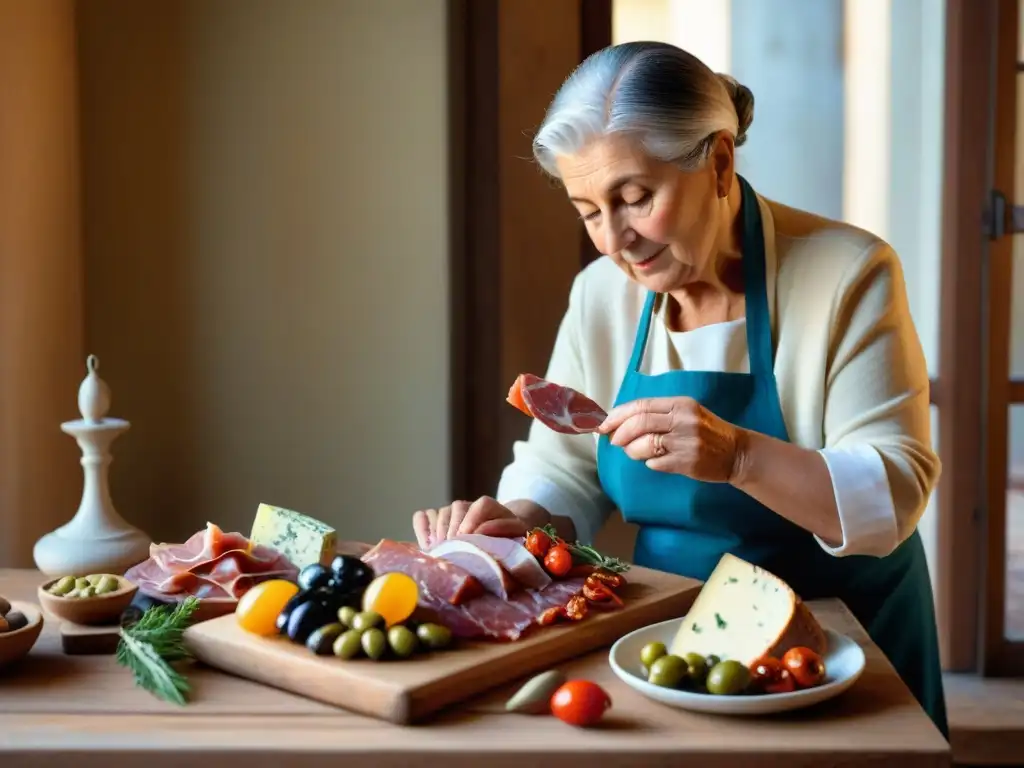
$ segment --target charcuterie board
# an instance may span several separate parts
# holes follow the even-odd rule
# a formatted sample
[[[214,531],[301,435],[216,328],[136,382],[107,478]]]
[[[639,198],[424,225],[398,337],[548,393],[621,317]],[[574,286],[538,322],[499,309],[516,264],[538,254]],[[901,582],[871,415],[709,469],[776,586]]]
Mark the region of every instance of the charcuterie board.
[[[233,614],[195,624],[186,631],[185,642],[199,661],[224,672],[400,725],[416,722],[447,706],[472,697],[492,688],[611,644],[634,629],[685,615],[700,589],[702,582],[635,566],[628,573],[628,583],[619,591],[625,605],[619,609],[590,613],[584,620],[537,628],[520,639],[512,642],[462,641],[442,652],[398,660],[376,661],[366,658],[346,660],[329,656],[319,656],[283,637],[264,638],[244,631]]]

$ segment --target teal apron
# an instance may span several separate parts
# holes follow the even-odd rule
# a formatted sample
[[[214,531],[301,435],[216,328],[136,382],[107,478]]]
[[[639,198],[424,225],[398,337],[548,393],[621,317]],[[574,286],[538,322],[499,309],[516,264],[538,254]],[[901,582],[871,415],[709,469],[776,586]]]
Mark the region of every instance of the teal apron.
[[[840,598],[860,621],[946,738],[948,733],[931,584],[923,545],[917,531],[886,558],[859,555],[836,557],[824,551],[812,535],[729,484],[702,482],[685,476],[652,470],[601,436],[598,448],[598,472],[603,488],[628,522],[639,525],[634,557],[635,564],[705,581],[726,551],[766,569],[788,582],[803,599]],[[788,441],[774,374],[774,357],[766,287],[764,238],[758,201],[748,182],[741,177],[743,227],[742,242],[750,373],[679,370],[651,376],[640,372],[656,297],[653,292],[647,296],[630,361],[614,405],[639,399],[688,396],[733,425]]]

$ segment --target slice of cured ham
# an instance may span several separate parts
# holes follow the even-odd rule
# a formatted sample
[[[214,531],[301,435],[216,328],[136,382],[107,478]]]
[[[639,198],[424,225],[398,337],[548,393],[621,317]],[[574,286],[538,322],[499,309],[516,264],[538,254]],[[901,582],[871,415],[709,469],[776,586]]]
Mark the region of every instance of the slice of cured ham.
[[[253,545],[244,535],[234,532],[226,533],[213,523],[208,523],[206,529],[195,534],[182,544],[151,544],[150,558],[130,568],[124,577],[137,585],[142,593],[159,600],[178,600],[190,595],[202,599],[216,598],[237,600],[255,584],[272,578],[297,579],[298,572],[294,565],[275,550],[261,545]]]
[[[459,534],[453,539],[446,540],[428,550],[429,555],[458,563],[482,580],[487,591],[506,598],[511,590],[496,590],[489,587],[489,580],[482,579],[475,569],[478,563],[485,563],[487,573],[492,572],[496,569],[511,578],[515,583],[531,589],[545,589],[551,582],[551,578],[538,561],[521,542],[514,539],[476,534]]]
[[[494,595],[486,594],[458,607],[421,594],[420,606],[436,616],[438,621],[449,628],[455,636],[467,639],[488,639],[512,641],[517,640],[537,624],[539,618],[549,608],[565,606],[570,598],[582,589],[584,578],[555,581],[544,591],[523,590],[506,600]]]
[[[451,630],[454,636],[467,639],[516,640],[536,624],[540,616],[549,608],[565,605],[569,598],[581,590],[584,579],[575,579],[551,582],[545,590],[521,589],[506,599],[495,594],[485,593],[463,599],[457,605],[451,600],[452,594],[458,594],[467,576],[479,585],[479,582],[463,569],[444,559],[434,557],[421,551],[413,544],[384,540],[362,558],[378,573],[393,571],[404,572],[420,584],[419,607]]]
[[[428,594],[433,600],[452,605],[458,605],[484,594],[483,584],[469,572],[457,564],[433,557],[423,552],[414,544],[383,539],[360,559],[372,567],[376,575],[398,571],[410,576],[419,584],[421,597]]]
[[[509,391],[507,401],[527,415],[537,419],[554,431],[562,433],[575,434],[596,432],[607,416],[605,410],[591,399],[571,388],[547,381],[532,374],[525,373],[519,375]]]

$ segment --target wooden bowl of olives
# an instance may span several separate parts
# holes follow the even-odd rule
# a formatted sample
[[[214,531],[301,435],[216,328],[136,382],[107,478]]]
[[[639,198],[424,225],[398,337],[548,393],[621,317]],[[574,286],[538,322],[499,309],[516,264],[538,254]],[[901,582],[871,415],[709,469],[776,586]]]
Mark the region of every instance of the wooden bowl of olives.
[[[38,587],[37,592],[40,604],[46,612],[71,623],[93,625],[117,622],[123,612],[131,603],[138,587],[123,577],[113,574],[91,574],[86,576],[68,575],[49,580]]]
[[[28,654],[38,639],[44,624],[44,618],[38,607],[31,603],[16,601],[8,601],[0,596],[0,668],[20,659]]]

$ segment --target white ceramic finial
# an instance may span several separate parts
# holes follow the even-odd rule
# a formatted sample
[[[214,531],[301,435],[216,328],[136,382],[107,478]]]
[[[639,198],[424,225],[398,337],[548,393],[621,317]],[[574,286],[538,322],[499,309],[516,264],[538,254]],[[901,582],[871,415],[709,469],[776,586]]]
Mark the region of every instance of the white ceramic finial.
[[[145,560],[149,555],[150,538],[141,530],[127,522],[117,511],[111,498],[108,471],[112,459],[110,448],[115,439],[131,427],[127,420],[107,416],[111,400],[109,388],[97,374],[99,361],[93,354],[87,358],[87,375],[79,387],[78,404],[83,418],[62,423],[61,430],[75,438],[82,452],[81,464],[84,475],[83,491],[78,510],[70,521],[39,539],[33,550],[36,566],[44,573],[52,576],[109,573],[122,574],[129,567]]]
[[[99,361],[95,355],[89,355],[87,359],[87,375],[80,385],[78,397],[78,406],[83,418],[89,423],[99,423],[109,411],[111,402],[110,388],[98,375]]]

